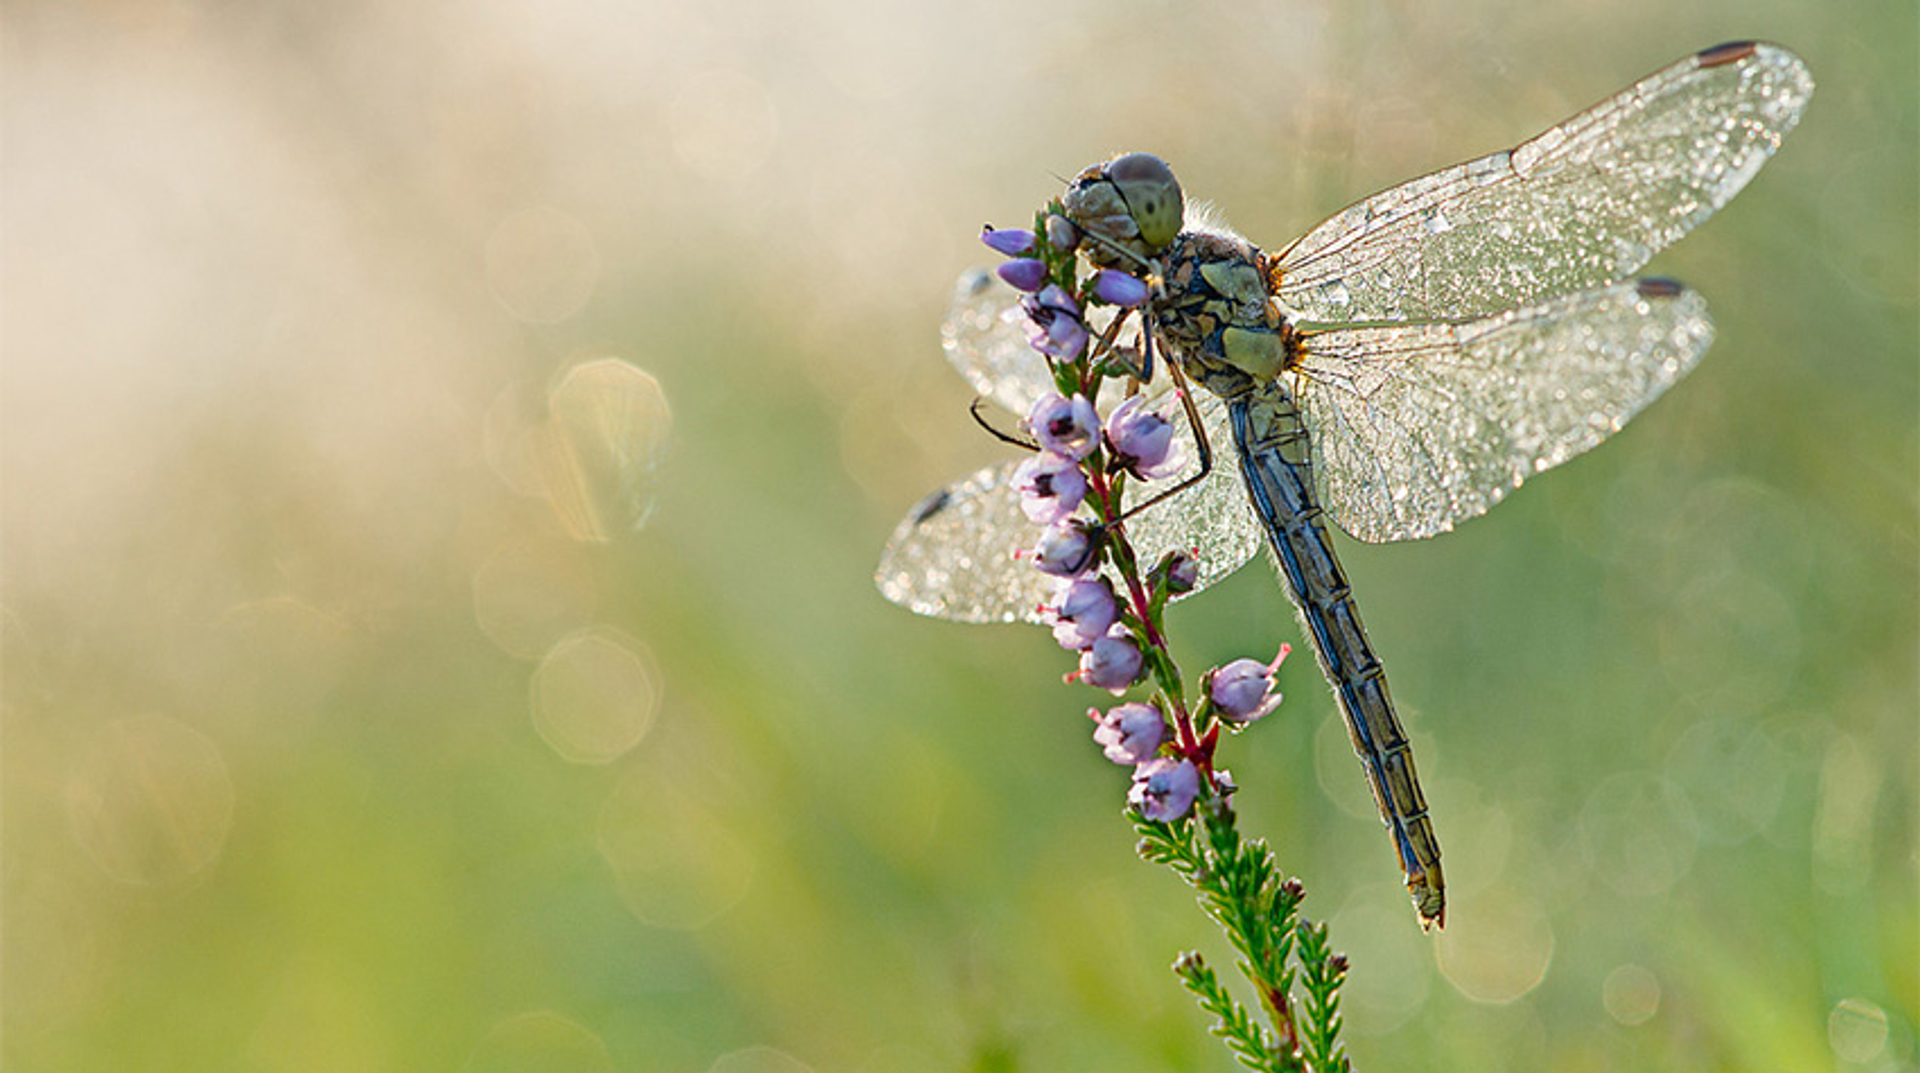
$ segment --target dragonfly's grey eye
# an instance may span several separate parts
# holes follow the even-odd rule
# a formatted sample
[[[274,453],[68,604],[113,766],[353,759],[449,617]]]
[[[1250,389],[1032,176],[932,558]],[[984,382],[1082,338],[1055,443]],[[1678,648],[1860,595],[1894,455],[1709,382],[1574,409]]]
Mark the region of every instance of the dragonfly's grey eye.
[[[1107,175],[1122,195],[1144,241],[1153,249],[1158,250],[1170,244],[1181,228],[1184,214],[1182,191],[1169,166],[1158,157],[1148,153],[1138,152],[1119,156],[1106,167]]]

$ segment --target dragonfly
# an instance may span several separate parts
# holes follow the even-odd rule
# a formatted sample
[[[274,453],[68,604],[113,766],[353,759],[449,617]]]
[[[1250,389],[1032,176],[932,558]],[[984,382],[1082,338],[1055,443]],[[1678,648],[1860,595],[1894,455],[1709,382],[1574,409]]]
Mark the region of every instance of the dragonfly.
[[[1484,513],[1530,478],[1599,444],[1692,369],[1714,338],[1704,299],[1681,283],[1634,273],[1735,196],[1772,155],[1803,112],[1814,86],[1804,61],[1779,45],[1736,41],[1693,53],[1516,146],[1437,171],[1356,202],[1273,254],[1187,207],[1169,167],[1146,153],[1126,154],[1080,172],[1061,199],[1091,261],[1145,274],[1153,288],[1141,344],[1164,355],[1171,373],[1130,387],[1173,400],[1177,378],[1198,382],[1181,493],[1129,516],[1123,524],[1143,562],[1175,549],[1198,549],[1202,590],[1268,547],[1344,719],[1423,927],[1444,923],[1445,889],[1438,844],[1403,726],[1324,523],[1371,543],[1429,538]],[[875,579],[886,598],[922,614],[966,622],[1036,621],[1054,583],[1009,553],[1033,534],[1013,482],[1016,460],[978,471],[924,498],[897,527],[883,553]],[[942,329],[945,354],[979,394],[1020,415],[1054,382],[1042,358],[1029,348],[1017,294],[979,270],[963,276]],[[1206,443],[1233,445],[1233,462],[1208,466]]]

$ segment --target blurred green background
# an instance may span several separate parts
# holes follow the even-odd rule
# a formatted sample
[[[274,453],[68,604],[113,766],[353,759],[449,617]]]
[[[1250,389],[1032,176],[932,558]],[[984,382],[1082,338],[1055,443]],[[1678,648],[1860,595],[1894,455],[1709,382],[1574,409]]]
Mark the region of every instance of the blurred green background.
[[[1281,712],[1230,746],[1246,828],[1271,839],[1352,961],[1347,1040],[1360,1069],[1909,1069],[1916,1058],[1916,443],[1919,40],[1912,2],[994,3],[349,3],[12,3],[4,16],[4,289],[4,1061],[8,1069],[509,1069],[814,1070],[1231,1068],[1166,966],[1190,945],[1227,964],[1184,887],[1133,858],[1121,771],[1099,758],[1063,653],[1032,627],[972,628],[916,618],[880,599],[868,575],[893,522],[928,488],[1003,454],[974,427],[936,344],[940,313],[982,222],[1019,223],[1075,169],[1119,149],[1153,149],[1252,238],[1276,246],[1364,193],[1514,142],[1689,51],[1735,37],[1778,39],[1806,57],[1821,88],[1780,155],[1731,207],[1654,265],[1707,295],[1720,333],[1701,369],[1625,433],[1450,537],[1410,546],[1342,546],[1417,746],[1453,884],[1447,932],[1420,935],[1324,685],[1296,659]],[[1299,639],[1269,570],[1257,565],[1174,613],[1189,670]]]

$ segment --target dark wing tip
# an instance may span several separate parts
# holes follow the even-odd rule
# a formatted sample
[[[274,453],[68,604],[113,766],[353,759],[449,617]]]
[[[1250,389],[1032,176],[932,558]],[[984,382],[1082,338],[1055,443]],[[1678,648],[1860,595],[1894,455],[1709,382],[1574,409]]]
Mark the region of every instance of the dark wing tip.
[[[922,499],[908,514],[912,526],[918,527],[946,509],[952,501],[951,490],[943,488],[932,493]]]
[[[1648,277],[1635,280],[1636,291],[1644,299],[1669,299],[1677,297],[1686,291],[1685,285],[1676,280],[1663,277]]]
[[[1740,61],[1756,53],[1759,46],[1758,42],[1749,40],[1723,43],[1703,50],[1696,55],[1701,67],[1708,68],[1726,65]]]

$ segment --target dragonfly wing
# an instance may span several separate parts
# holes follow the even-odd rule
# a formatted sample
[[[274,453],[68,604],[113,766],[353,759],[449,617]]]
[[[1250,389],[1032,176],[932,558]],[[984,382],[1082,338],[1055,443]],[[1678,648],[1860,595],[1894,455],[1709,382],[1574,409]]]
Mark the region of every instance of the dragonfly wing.
[[[1727,44],[1690,56],[1514,148],[1430,174],[1361,201],[1321,224],[1276,257],[1269,281],[1279,300],[1298,320],[1310,323],[1441,320],[1481,316],[1627,277],[1734,197],[1771,155],[1803,111],[1813,89],[1812,77],[1798,56],[1773,44]]]
[[[1226,404],[1211,392],[1195,392],[1195,401],[1214,454],[1212,471],[1199,484],[1160,504],[1152,505],[1125,523],[1128,537],[1147,566],[1171,550],[1197,551],[1200,569],[1196,592],[1226,577],[1257,553],[1265,538],[1254,515],[1240,474]],[[1177,474],[1149,484],[1130,486],[1129,494],[1136,502],[1161,487],[1169,487],[1192,476],[1199,468],[1198,452],[1189,425],[1182,419],[1178,403],[1170,400],[1158,404],[1179,425],[1177,435],[1184,462]]]
[[[1429,537],[1486,511],[1528,477],[1565,461],[1606,439],[1689,370],[1712,342],[1712,326],[1702,297],[1671,280],[1645,279],[1586,290],[1535,306],[1465,323],[1359,327],[1308,334],[1290,385],[1313,431],[1316,466],[1326,508],[1342,529],[1367,542]]]
[[[1012,555],[1016,548],[1033,546],[1038,530],[1021,510],[1012,475],[1017,461],[984,469],[923,499],[898,525],[883,552],[874,580],[886,598],[920,614],[973,623],[1039,621],[1037,608],[1053,593],[1053,580]]]
[[[874,579],[885,597],[920,614],[967,622],[1041,621],[1037,608],[1053,595],[1055,581],[1012,553],[1037,542],[1039,530],[1023,513],[1014,479],[1017,460],[976,473],[927,497],[900,522],[884,550]],[[1174,549],[1200,552],[1197,592],[1230,574],[1255,553],[1262,539],[1238,476],[1224,403],[1210,395],[1196,401],[1215,451],[1225,452],[1206,479],[1164,503],[1153,505],[1126,522],[1127,535],[1140,559],[1149,566]],[[1198,471],[1198,453],[1190,429],[1183,424],[1177,434],[1186,463],[1177,475],[1131,489],[1135,501]]]
[[[984,267],[965,271],[956,284],[953,298],[941,327],[943,348],[949,360],[980,396],[990,399],[1012,414],[1025,415],[1039,396],[1055,389],[1045,358],[1028,343],[1029,321],[1020,304],[1021,295]]]

